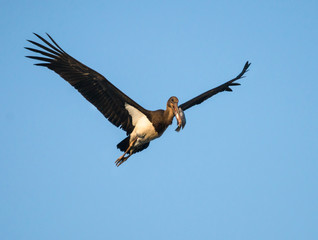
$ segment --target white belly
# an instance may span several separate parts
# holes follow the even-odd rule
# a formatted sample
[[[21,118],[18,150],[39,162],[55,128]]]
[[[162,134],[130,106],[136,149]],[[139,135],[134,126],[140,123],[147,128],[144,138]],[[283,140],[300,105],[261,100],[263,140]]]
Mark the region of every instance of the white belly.
[[[133,131],[130,136],[131,136],[131,140],[136,138],[137,136],[137,141],[135,144],[135,146],[141,145],[145,143],[149,142],[159,136],[151,122],[149,120],[144,114],[134,107],[126,103],[125,102],[125,107],[131,116],[132,118],[132,123],[135,127]]]

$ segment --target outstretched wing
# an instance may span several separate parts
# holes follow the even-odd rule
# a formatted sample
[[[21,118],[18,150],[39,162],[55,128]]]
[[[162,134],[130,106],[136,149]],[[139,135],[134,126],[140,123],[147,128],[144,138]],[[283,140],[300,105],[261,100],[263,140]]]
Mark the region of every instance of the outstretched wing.
[[[113,85],[102,75],[78,61],[69,55],[53,40],[49,34],[47,34],[51,41],[51,43],[39,35],[34,33],[45,45],[29,40],[28,41],[38,47],[40,49],[37,49],[26,47],[26,49],[39,54],[43,56],[26,56],[29,58],[43,61],[34,65],[47,67],[57,73],[74,87],[90,102],[114,125],[121,128],[127,132],[127,134],[131,133],[134,127],[132,124],[132,119],[125,107],[125,102],[144,113],[148,112]]]
[[[214,95],[220,92],[225,91],[232,91],[231,86],[236,86],[241,84],[234,82],[244,77],[244,74],[247,72],[250,65],[251,64],[247,61],[245,64],[243,69],[239,75],[233,79],[217,87],[205,92],[198,96],[178,106],[183,110],[183,111],[195,105],[197,105],[201,103]]]

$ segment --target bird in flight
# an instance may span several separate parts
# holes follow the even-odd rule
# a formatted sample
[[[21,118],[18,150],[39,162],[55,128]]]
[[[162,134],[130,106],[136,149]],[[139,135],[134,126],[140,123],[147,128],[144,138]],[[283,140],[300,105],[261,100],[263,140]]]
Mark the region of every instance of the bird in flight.
[[[42,42],[40,43],[31,40],[27,40],[38,48],[25,47],[26,49],[40,55],[34,56],[25,56],[29,58],[41,61],[35,65],[49,68],[58,74],[75,88],[91,103],[114,125],[126,131],[127,137],[120,142],[117,146],[123,153],[115,162],[116,166],[120,166],[124,162],[132,155],[145,149],[149,146],[150,141],[154,140],[162,135],[169,125],[171,125],[174,117],[176,118],[178,126],[176,132],[185,127],[186,121],[184,111],[192,107],[201,103],[219,92],[228,91],[232,91],[231,87],[239,85],[236,81],[244,77],[244,75],[248,70],[250,63],[246,62],[241,72],[234,78],[217,87],[207,91],[178,106],[179,101],[177,97],[173,96],[168,99],[165,110],[159,110],[151,111],[144,108],[126,95],[99,73],[88,67],[69,55],[57,44],[49,34],[47,34],[50,41],[34,33]]]

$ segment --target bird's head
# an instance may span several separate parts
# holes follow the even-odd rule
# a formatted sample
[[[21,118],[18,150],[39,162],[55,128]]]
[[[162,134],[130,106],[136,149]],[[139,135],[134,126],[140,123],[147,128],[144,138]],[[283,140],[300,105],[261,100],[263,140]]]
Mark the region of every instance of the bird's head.
[[[181,128],[184,128],[186,121],[185,116],[181,108],[178,107],[178,103],[179,101],[177,97],[173,96],[171,97],[170,97],[167,103],[167,107],[172,109],[173,113],[177,120],[178,124],[178,126],[176,130],[177,131],[179,132]]]

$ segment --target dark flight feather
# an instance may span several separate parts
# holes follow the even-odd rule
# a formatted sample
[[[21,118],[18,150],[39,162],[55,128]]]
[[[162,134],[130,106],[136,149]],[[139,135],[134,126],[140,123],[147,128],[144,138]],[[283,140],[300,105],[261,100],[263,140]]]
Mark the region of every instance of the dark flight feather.
[[[239,83],[234,82],[244,77],[244,74],[247,72],[250,65],[251,64],[247,61],[245,64],[243,69],[240,74],[233,79],[217,87],[205,92],[190,100],[180,105],[179,107],[184,111],[190,108],[195,105],[197,105],[201,103],[214,95],[220,92],[225,91],[231,91],[233,90],[229,87],[232,86],[237,86],[241,84]]]
[[[148,111],[146,110],[118,89],[103,76],[97,72],[78,61],[66,53],[52,38],[48,33],[47,35],[53,43],[51,43],[37,34],[34,33],[45,45],[29,40],[28,41],[41,49],[25,48],[28,50],[43,55],[41,56],[26,56],[29,58],[41,61],[41,63],[37,63],[34,65],[47,67],[57,73],[74,87],[106,117],[112,124],[125,130],[128,136],[132,132],[134,128],[131,117],[125,107],[125,102],[138,109],[146,115],[148,114]]]

